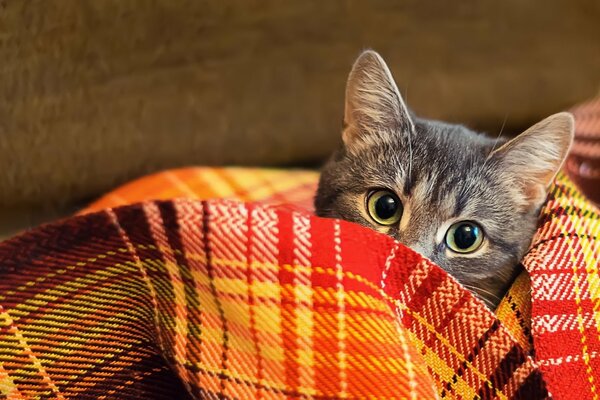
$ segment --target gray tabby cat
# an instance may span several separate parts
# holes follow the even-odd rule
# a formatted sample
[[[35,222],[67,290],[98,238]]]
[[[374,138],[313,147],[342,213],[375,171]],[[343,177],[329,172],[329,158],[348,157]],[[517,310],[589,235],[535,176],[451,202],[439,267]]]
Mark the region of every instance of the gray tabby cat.
[[[389,235],[435,262],[483,300],[492,309],[496,307],[518,271],[520,260],[528,248],[535,230],[539,211],[547,195],[547,188],[560,168],[571,144],[574,131],[574,119],[566,112],[553,115],[536,124],[512,140],[487,138],[462,126],[418,118],[407,109],[388,68],[382,58],[374,51],[365,51],[355,63],[347,82],[342,146],[323,168],[315,201],[318,216],[338,218],[358,223]]]

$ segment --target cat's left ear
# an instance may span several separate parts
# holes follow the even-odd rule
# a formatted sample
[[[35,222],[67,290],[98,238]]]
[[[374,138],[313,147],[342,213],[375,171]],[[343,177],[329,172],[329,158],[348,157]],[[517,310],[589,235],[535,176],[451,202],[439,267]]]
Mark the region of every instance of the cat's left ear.
[[[496,158],[500,163],[500,172],[503,178],[514,184],[525,202],[524,206],[538,206],[545,200],[547,188],[551,183],[563,164],[573,140],[575,122],[573,116],[567,112],[562,112],[553,115],[536,124],[492,153],[491,157]]]
[[[345,105],[343,140],[345,145],[351,149],[362,144],[377,142],[383,135],[387,135],[393,132],[408,132],[414,129],[413,122],[390,72],[385,62],[379,54],[369,49],[360,55],[354,64],[347,82]]]

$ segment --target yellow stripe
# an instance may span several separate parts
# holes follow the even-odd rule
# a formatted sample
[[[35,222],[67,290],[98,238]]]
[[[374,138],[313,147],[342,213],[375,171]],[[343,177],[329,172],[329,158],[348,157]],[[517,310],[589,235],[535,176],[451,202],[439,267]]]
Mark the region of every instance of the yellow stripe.
[[[129,254],[133,258],[133,262],[124,264],[125,265],[134,265],[141,275],[150,295],[153,308],[153,316],[155,324],[155,332],[161,348],[164,348],[164,344],[159,331],[159,319],[158,300],[156,291],[139,256],[136,251],[135,246],[120,224],[118,218],[113,210],[106,210],[112,222],[117,229],[121,238],[125,241],[126,248],[120,248],[115,251]],[[104,253],[107,255],[113,255],[117,253],[108,252]]]
[[[595,324],[597,332],[600,332],[600,278],[598,274],[597,257],[598,248],[595,244],[595,239],[600,231],[599,226],[600,219],[580,218],[573,216],[572,224],[577,229],[577,233],[590,234],[593,240],[583,236],[579,238],[580,245],[583,252],[586,269],[586,278],[588,282],[588,288],[593,306]],[[585,211],[593,211],[588,209]]]
[[[63,396],[56,385],[52,380],[38,358],[32,350],[26,340],[17,326],[15,325],[13,320],[9,313],[5,311],[0,306],[0,320],[2,321],[2,325],[11,327],[6,330],[16,338],[24,354],[28,357],[30,362],[37,370],[42,379],[50,388],[58,400],[64,400]],[[11,349],[14,346],[10,346]]]
[[[500,322],[504,325],[515,341],[518,342],[525,352],[529,353],[531,349],[531,334],[525,332],[524,328],[532,329],[530,324],[531,318],[531,280],[528,272],[523,271],[514,282],[498,307],[496,311],[496,316]],[[512,307],[513,303],[517,307],[514,311]],[[517,315],[517,312],[521,314],[520,319]]]
[[[590,363],[590,357],[588,352],[587,339],[585,332],[585,326],[582,315],[583,313],[583,309],[581,303],[581,293],[580,280],[578,275],[577,260],[572,245],[573,241],[568,241],[568,247],[570,259],[572,265],[573,273],[575,300],[577,307],[577,316],[578,327],[581,335],[580,339],[582,347],[582,358],[586,367],[586,371],[588,382],[591,384],[590,389],[594,400],[598,399],[594,382],[594,375]],[[566,235],[569,233],[565,225],[560,218],[556,218],[555,220],[562,234]],[[577,227],[576,222],[578,222],[575,217],[572,221],[573,226]]]
[[[339,396],[343,398],[347,397],[347,391],[348,385],[346,368],[348,356],[346,350],[346,339],[347,335],[346,328],[346,293],[343,283],[344,277],[341,254],[341,230],[339,221],[335,221],[334,226],[334,244],[336,267],[335,265],[336,287],[336,300],[338,311],[336,314],[338,324],[338,329],[336,333],[337,339],[338,351],[337,355],[339,372],[340,386]]]
[[[478,376],[483,382],[493,388],[493,386],[488,377],[476,368],[472,363],[468,361],[463,354],[456,350],[456,348],[450,343],[448,339],[442,335],[424,318],[419,314],[409,309],[406,305],[396,301],[398,308],[411,315],[423,327],[433,334],[439,341],[443,345],[462,362],[464,362],[474,374]],[[443,370],[448,366],[445,361],[441,360],[444,364],[444,366],[437,363],[428,365],[437,372],[437,368],[442,367]],[[495,393],[498,398],[502,399],[506,399],[505,394],[501,393],[498,388],[495,388]]]
[[[196,198],[197,194],[193,190],[188,184],[187,182],[182,180],[179,175],[175,173],[171,170],[166,170],[168,171],[163,172],[164,176],[180,191],[190,198]]]
[[[441,394],[442,385],[446,383],[452,383],[455,392],[461,397],[458,398],[472,399],[479,398],[476,390],[466,382],[462,377],[458,377],[455,384],[453,380],[456,372],[454,369],[447,365],[446,361],[426,346],[414,332],[406,330],[411,341],[422,355],[426,363],[433,370],[435,374],[439,376],[442,382],[438,382],[438,389]],[[505,395],[496,390],[496,395],[500,398],[506,399]],[[446,393],[447,398],[452,393]]]
[[[122,269],[117,269],[115,274],[111,275],[109,267],[75,279],[75,281],[66,281],[41,293],[36,293],[34,297],[28,300],[24,303],[17,304],[12,312],[19,313],[19,315],[24,316],[63,297],[69,293],[76,293],[90,286],[95,285],[101,281],[129,272],[136,272],[128,268]],[[81,307],[82,303],[91,305],[87,310],[94,313],[98,311],[96,300],[103,291],[99,292],[81,295],[79,300],[75,299],[70,303],[63,304],[60,308],[67,308],[73,306]],[[130,298],[132,294],[130,291],[116,291],[117,293],[122,292],[122,296],[114,295],[116,287],[110,286],[110,292],[103,294],[116,300],[122,300],[126,298]],[[117,265],[121,267],[126,267],[122,264]]]
[[[25,399],[25,397],[21,394],[10,375],[4,368],[4,367],[0,362],[0,394],[10,400],[14,400]],[[0,325],[3,329],[10,325],[9,320],[5,319],[6,313],[0,313]],[[3,343],[3,349],[12,348],[14,342],[6,346]]]
[[[235,192],[231,185],[220,176],[215,170],[216,169],[208,168],[196,173],[201,180],[205,182],[210,182],[210,186],[207,186],[207,189],[209,189],[212,195],[211,197],[223,198],[227,198],[233,196]],[[195,197],[199,197],[197,192]]]

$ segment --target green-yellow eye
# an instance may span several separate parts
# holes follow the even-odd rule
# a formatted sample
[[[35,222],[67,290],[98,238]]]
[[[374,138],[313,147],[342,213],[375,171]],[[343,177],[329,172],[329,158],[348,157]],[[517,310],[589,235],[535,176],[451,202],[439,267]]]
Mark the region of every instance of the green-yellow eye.
[[[403,209],[402,204],[397,195],[390,191],[386,190],[375,190],[370,193],[367,198],[367,211],[370,217],[378,224],[387,226],[396,224],[401,220]]]
[[[479,225],[474,222],[468,221],[462,221],[451,225],[446,234],[445,241],[448,248],[457,253],[471,253],[479,249],[483,241],[484,236],[483,231]]]

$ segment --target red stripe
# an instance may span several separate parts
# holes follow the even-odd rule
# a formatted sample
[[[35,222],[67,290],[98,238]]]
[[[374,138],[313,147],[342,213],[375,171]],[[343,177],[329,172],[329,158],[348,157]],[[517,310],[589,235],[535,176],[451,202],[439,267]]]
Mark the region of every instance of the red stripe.
[[[337,356],[338,348],[337,339],[333,333],[338,331],[336,314],[315,306],[314,318],[315,330],[313,337],[315,368],[315,384],[325,396],[334,396],[338,394],[340,389],[339,378],[331,378],[332,371],[337,371]],[[313,219],[310,226],[312,246],[311,265],[317,267],[334,268],[335,264],[333,220]],[[334,276],[313,273],[310,278],[313,288],[320,287],[329,288],[330,302],[335,303],[335,288],[336,280]]]
[[[285,382],[290,391],[297,391],[299,386],[298,367],[296,360],[297,346],[295,310],[295,294],[292,287],[294,280],[294,276],[293,272],[285,268],[280,267],[278,273],[278,279],[281,285],[281,298],[286,301],[281,304],[282,332],[282,343],[284,352]],[[279,234],[278,251],[278,261],[280,266],[289,265],[293,265],[293,253],[294,243],[293,218],[291,213],[278,212],[278,230]]]

